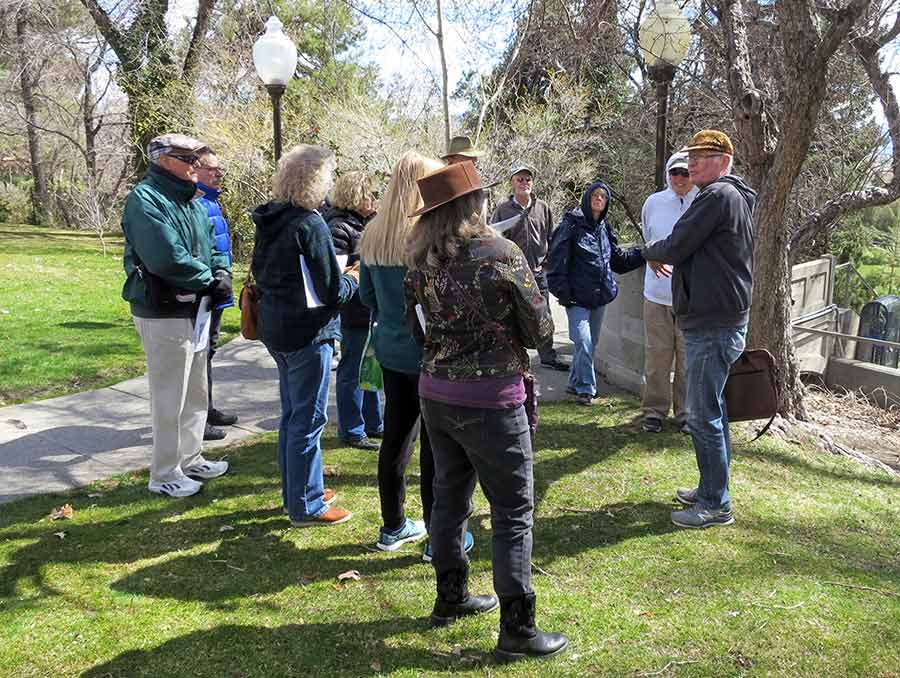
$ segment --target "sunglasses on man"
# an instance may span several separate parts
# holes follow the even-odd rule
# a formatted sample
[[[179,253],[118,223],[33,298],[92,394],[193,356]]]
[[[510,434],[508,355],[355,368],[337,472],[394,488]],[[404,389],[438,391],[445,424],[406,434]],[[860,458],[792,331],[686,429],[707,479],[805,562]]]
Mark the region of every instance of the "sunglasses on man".
[[[187,155],[169,154],[167,156],[178,160],[195,168],[199,167],[200,163],[200,158],[195,154]]]
[[[689,170],[682,168],[674,168],[668,171],[671,176],[689,177]]]

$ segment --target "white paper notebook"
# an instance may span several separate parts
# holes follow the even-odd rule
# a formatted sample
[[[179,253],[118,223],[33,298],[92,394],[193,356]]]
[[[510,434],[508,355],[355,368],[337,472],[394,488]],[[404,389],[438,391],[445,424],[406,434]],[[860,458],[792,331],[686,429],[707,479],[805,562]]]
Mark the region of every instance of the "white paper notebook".
[[[199,304],[194,324],[194,331],[192,341],[195,353],[207,348],[211,321],[211,296],[203,296]]]
[[[317,308],[324,305],[316,294],[313,282],[312,276],[306,264],[304,255],[300,254],[300,266],[306,294],[306,303],[308,309]],[[342,271],[347,267],[348,255],[336,255],[339,267]]]

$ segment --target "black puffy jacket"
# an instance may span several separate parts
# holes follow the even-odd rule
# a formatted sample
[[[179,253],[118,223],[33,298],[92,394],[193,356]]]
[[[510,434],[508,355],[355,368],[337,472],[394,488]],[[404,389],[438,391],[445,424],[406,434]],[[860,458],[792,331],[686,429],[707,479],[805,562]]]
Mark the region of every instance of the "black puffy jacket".
[[[341,255],[348,255],[348,266],[359,260],[359,245],[363,230],[369,219],[363,217],[353,211],[332,207],[323,215],[330,229],[336,254]],[[368,328],[370,323],[370,310],[361,302],[358,292],[353,297],[341,310],[341,328]]]

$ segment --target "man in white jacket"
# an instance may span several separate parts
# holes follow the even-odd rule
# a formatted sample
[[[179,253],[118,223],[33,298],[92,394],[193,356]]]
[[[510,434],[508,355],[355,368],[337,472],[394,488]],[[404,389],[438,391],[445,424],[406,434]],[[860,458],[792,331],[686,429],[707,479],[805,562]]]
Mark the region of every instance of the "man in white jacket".
[[[642,405],[643,415],[642,427],[644,431],[656,433],[661,431],[671,405],[677,423],[682,432],[686,432],[684,405],[684,354],[681,336],[676,326],[672,303],[671,277],[658,277],[648,265],[645,274],[643,311],[645,334],[644,389]],[[665,239],[671,234],[674,225],[691,204],[699,190],[692,182],[688,173],[687,154],[679,152],[671,155],[666,168],[667,188],[649,196],[642,207],[642,227],[645,241],[649,243]],[[674,359],[675,375],[674,384],[669,380]]]

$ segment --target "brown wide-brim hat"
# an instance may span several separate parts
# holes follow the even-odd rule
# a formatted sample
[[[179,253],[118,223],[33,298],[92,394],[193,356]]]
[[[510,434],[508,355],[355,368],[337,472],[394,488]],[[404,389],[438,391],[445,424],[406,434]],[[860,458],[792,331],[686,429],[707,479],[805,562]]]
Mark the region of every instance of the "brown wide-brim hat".
[[[413,217],[424,214],[465,195],[497,185],[497,181],[489,184],[483,185],[479,174],[472,161],[464,161],[443,167],[417,180],[419,191],[424,203],[423,207],[408,216]]]
[[[703,150],[717,152],[734,156],[734,150],[733,145],[730,139],[725,133],[718,130],[702,130],[694,135],[691,140],[680,152],[698,151]]]

